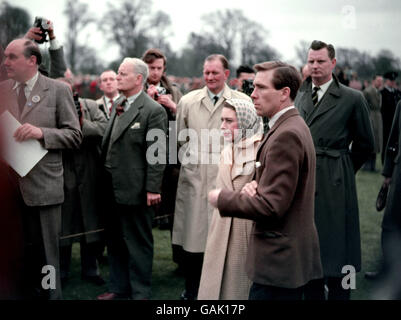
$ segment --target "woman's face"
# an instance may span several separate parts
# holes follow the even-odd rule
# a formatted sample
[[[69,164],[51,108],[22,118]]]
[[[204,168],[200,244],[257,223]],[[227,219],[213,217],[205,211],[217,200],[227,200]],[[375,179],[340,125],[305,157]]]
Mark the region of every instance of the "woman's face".
[[[221,115],[221,129],[225,140],[234,141],[234,139],[238,133],[238,122],[237,118],[236,113],[233,109],[225,107],[223,107]]]

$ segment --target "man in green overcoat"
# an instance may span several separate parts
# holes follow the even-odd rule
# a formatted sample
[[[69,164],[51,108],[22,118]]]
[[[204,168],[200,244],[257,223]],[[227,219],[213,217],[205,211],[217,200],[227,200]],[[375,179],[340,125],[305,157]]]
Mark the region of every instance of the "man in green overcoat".
[[[308,65],[312,75],[305,80],[299,91],[295,101],[295,105],[306,122],[310,129],[315,146],[317,159],[316,165],[315,220],[319,236],[321,256],[324,275],[324,279],[316,280],[310,282],[305,293],[307,299],[325,299],[324,285],[328,287],[329,292],[328,299],[336,299],[346,300],[350,298],[350,290],[342,287],[341,283],[344,276],[343,267],[349,265],[357,272],[361,270],[361,251],[358,207],[355,178],[355,174],[374,150],[374,139],[366,101],[361,92],[355,90],[342,85],[332,73],[336,65],[335,51],[333,46],[320,41],[313,41],[308,53]]]

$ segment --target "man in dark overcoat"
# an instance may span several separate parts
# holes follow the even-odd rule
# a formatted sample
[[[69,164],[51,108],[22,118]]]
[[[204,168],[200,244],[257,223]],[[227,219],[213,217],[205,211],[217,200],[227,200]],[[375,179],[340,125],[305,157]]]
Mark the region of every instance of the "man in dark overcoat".
[[[324,278],[308,285],[306,296],[315,299],[325,299],[324,286],[326,282],[329,290],[328,299],[350,299],[350,290],[343,290],[341,283],[343,276],[342,270],[345,265],[352,265],[356,272],[361,270],[361,251],[358,204],[356,191],[355,174],[374,150],[374,139],[366,101],[361,92],[344,86],[338,80],[331,72],[336,67],[335,51],[333,46],[320,41],[313,41],[308,54],[308,63],[312,76],[305,80],[299,91],[295,101],[295,105],[309,127],[313,138],[317,156],[316,173],[315,216],[316,225],[319,235],[321,256],[324,274]]]

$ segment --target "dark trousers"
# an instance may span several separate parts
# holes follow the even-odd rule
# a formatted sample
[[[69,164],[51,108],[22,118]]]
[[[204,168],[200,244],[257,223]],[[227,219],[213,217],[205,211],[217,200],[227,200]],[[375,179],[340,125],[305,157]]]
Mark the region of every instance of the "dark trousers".
[[[124,295],[130,295],[132,299],[150,299],[151,291],[151,281],[153,257],[153,246],[152,223],[154,212],[153,208],[145,205],[139,206],[131,206],[121,205],[114,202],[106,220],[106,234],[110,271],[110,292],[117,293]]]
[[[61,283],[59,261],[59,239],[61,231],[61,205],[30,207],[22,205],[22,218],[24,237],[24,285],[25,297],[29,299],[62,299]],[[54,267],[55,271],[56,289],[45,289],[42,285],[42,280],[48,273],[43,274],[42,269],[46,264]]]
[[[373,173],[376,169],[376,153],[371,153],[368,159],[364,164],[363,166],[363,170],[368,171],[372,171]]]
[[[383,264],[381,272],[380,282],[379,287],[381,286],[386,289],[382,291],[385,296],[385,299],[401,299],[401,280],[400,276],[401,266],[401,230],[385,228],[383,228],[381,238],[382,243],[383,259]]]
[[[194,253],[182,250],[182,259],[181,261],[183,268],[185,280],[185,286],[186,294],[195,298],[197,297],[199,287],[202,268],[203,263],[204,253]]]
[[[278,287],[267,285],[259,284],[254,282],[251,286],[249,296],[249,300],[259,300],[280,301],[301,300],[303,292],[303,287],[295,288],[286,288]]]
[[[98,247],[98,242],[87,243],[83,238],[80,242],[81,273],[82,276],[94,276],[99,275],[98,267],[97,266],[96,255]],[[68,278],[70,269],[72,250],[72,244],[64,246],[60,246],[60,260],[61,278]]]
[[[350,296],[351,290],[349,289],[343,289],[342,282],[343,278],[337,277],[328,277],[326,278],[313,280],[304,286],[304,294],[305,300],[326,300],[325,293],[325,284],[328,288],[328,300],[350,300]]]

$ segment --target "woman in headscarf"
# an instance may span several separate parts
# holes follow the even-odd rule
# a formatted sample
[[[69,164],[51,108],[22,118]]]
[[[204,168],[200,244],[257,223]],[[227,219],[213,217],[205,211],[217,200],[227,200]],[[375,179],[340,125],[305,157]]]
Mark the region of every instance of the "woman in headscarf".
[[[199,300],[244,300],[248,299],[251,282],[248,278],[245,269],[245,263],[250,235],[253,222],[249,220],[227,217],[221,218],[219,211],[215,209],[210,223],[198,296]],[[263,136],[263,122],[261,117],[257,116],[254,106],[251,102],[241,99],[230,99],[225,102],[221,115],[221,130],[227,145],[222,151],[218,174],[216,182],[218,188],[224,188],[232,190],[241,190],[244,185],[252,180],[254,173],[257,148]]]

